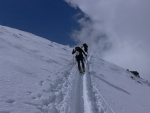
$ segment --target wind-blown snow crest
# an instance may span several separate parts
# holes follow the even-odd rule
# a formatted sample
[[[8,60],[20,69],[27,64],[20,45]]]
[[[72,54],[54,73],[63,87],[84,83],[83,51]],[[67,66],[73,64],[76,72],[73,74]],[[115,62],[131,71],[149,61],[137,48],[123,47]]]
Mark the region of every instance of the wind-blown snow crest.
[[[150,100],[149,102],[150,94],[150,83],[144,79],[136,77],[125,69],[105,61],[93,55],[89,55],[89,58],[85,61],[86,66],[86,70],[85,74],[80,74],[78,70],[77,65],[74,61],[74,59],[71,54],[72,48],[53,42],[47,40],[32,34],[8,27],[0,26],[0,113],[150,113]]]

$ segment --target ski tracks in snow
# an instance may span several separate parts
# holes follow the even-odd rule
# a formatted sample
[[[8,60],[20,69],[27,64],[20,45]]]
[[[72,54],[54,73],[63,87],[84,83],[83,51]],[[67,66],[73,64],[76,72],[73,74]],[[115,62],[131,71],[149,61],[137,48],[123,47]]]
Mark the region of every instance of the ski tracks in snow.
[[[83,92],[84,108],[84,113],[115,113],[115,112],[109,105],[98,89],[96,87],[94,83],[94,80],[92,79],[92,75],[91,71],[93,71],[92,68],[92,57],[93,59],[92,55],[90,58],[90,55],[86,62],[86,72],[84,76],[83,77]]]
[[[115,113],[113,109],[110,107],[101,94],[97,89],[94,84],[94,82],[91,77],[92,75],[91,73],[90,75],[91,68],[92,69],[90,65],[91,63],[91,57],[89,57],[86,62],[86,73],[83,75],[79,74],[78,69],[77,71],[77,66],[74,66],[70,72],[69,78],[70,78],[68,82],[70,83],[69,90],[68,89],[66,93],[67,93],[66,98],[65,96],[62,106],[63,104],[63,109],[60,110],[60,113]]]
[[[77,65],[73,64],[75,65],[70,64],[67,68],[65,66],[64,68],[64,72],[62,73],[62,77],[58,78],[56,81],[51,83],[48,88],[43,90],[44,93],[45,91],[45,97],[44,95],[42,99],[42,94],[38,94],[36,95],[40,98],[38,102],[34,103],[30,103],[26,102],[25,104],[29,104],[34,106],[40,111],[35,113],[116,113],[110,107],[95,86],[91,76],[93,75],[90,73],[91,69],[92,69],[90,65],[91,63],[91,58],[89,57],[86,62],[86,73],[83,75],[80,74],[77,68]],[[39,85],[42,86],[44,81],[40,81]],[[89,70],[90,68],[90,72]]]
[[[93,72],[92,74],[93,70],[92,68],[94,67],[91,65],[93,65],[92,62],[93,57],[92,55],[89,61],[88,59],[88,64],[92,64],[90,65],[87,66],[89,66],[88,69],[89,69],[88,72],[87,79],[88,77],[87,81],[88,79],[88,84],[87,84],[89,89],[87,90],[91,93],[88,94],[91,96],[89,96],[92,103],[92,106],[93,110],[92,108],[93,113],[116,113],[107,102],[104,97],[97,88],[94,81],[93,76],[92,78]]]

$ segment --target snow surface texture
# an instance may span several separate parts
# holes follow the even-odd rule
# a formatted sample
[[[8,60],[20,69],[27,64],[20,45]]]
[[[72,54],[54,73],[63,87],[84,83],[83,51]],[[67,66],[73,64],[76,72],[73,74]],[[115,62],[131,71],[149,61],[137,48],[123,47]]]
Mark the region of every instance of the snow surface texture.
[[[0,26],[0,113],[150,113],[150,83],[147,81],[140,78],[134,77],[134,75],[122,68],[98,58],[94,55],[90,55],[86,61],[86,73],[81,75],[78,71],[77,66],[73,57],[71,54],[72,49],[70,47],[58,44],[47,40],[29,33],[10,28],[8,27]]]

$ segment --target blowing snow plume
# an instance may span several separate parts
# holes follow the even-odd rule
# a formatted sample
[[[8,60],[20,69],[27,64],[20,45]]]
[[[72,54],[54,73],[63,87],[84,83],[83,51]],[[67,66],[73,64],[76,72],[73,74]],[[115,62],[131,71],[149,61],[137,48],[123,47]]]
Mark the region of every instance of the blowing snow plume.
[[[68,3],[75,8],[77,7],[83,12],[85,16],[77,20],[81,26],[81,29],[78,31],[74,31],[73,33],[73,37],[78,41],[81,43],[86,42],[89,44],[92,49],[93,52],[101,53],[101,57],[103,55],[104,58],[112,62],[125,68],[129,68],[132,70],[138,70],[143,77],[150,79],[148,76],[149,75],[149,71],[148,67],[150,66],[150,62],[149,59],[150,53],[148,50],[150,47],[149,43],[150,41],[149,36],[150,38],[150,31],[149,33],[150,25],[150,15],[149,13],[150,9],[149,4],[150,6],[150,1],[132,0],[77,0],[64,0]]]

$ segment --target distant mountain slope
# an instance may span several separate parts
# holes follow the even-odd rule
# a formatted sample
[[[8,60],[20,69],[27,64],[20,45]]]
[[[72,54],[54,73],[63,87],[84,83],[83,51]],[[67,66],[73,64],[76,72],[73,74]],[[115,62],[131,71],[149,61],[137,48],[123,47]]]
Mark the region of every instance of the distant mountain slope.
[[[59,44],[50,41],[32,34],[8,27],[0,26],[0,113],[150,113],[150,87],[149,82],[141,78],[138,78],[126,70],[120,67],[99,58],[94,55],[90,54],[85,62],[86,66],[86,74],[80,74],[77,67],[75,60],[71,54],[72,48]]]
[[[150,87],[149,82],[141,78],[135,77],[134,76],[134,75],[126,70],[115,65],[105,61],[96,57],[93,57],[91,60],[90,71],[90,76],[92,83],[92,84],[95,88],[96,92],[100,95],[102,95],[98,98],[104,98],[102,99],[107,106],[107,109],[111,110],[105,113],[149,113],[150,111],[150,100],[149,102],[150,94]],[[133,80],[131,77],[131,76],[135,78]]]

